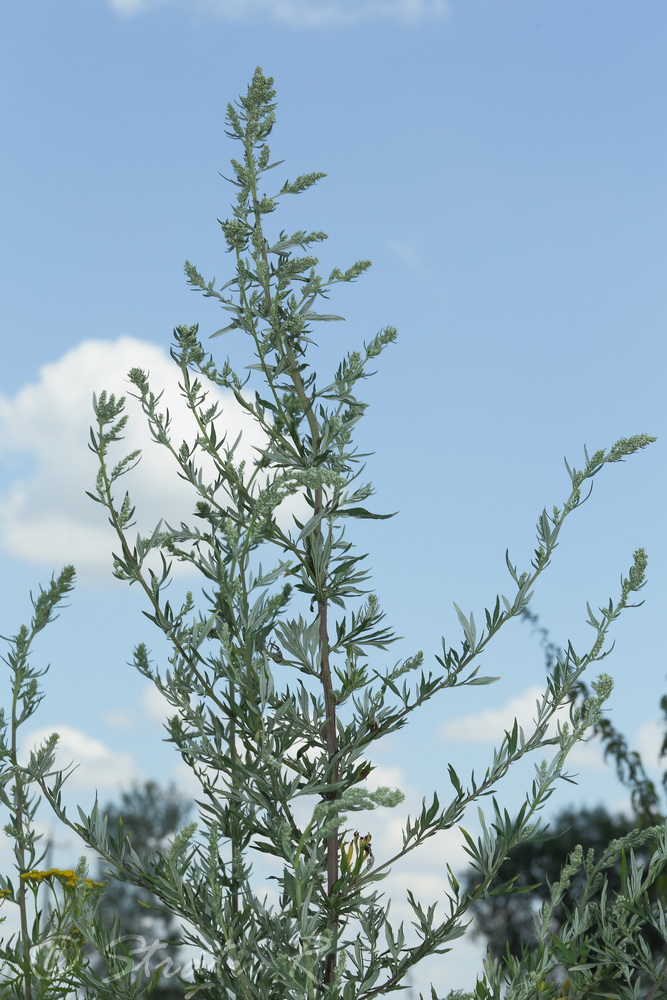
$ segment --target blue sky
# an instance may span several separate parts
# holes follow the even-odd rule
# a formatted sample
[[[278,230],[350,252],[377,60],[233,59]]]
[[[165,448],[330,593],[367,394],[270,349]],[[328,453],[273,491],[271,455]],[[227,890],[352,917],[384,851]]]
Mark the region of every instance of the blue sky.
[[[0,249],[4,362],[0,371],[0,544],[3,566],[1,634],[13,634],[29,612],[29,591],[67,562],[77,565],[80,580],[69,607],[43,637],[35,663],[51,662],[46,698],[27,736],[60,730],[69,758],[83,761],[71,796],[87,805],[96,786],[103,801],[134,777],[185,780],[162,737],[160,704],[126,662],[141,639],[160,654],[139,595],[110,578],[111,533],[100,510],[85,497],[97,471],[87,445],[93,390],[126,391],[129,367],[149,367],[156,385],[172,378],[168,352],[174,325],[198,322],[204,335],[223,325],[214,304],[189,292],[181,270],[186,257],[222,282],[232,274],[216,219],[230,216],[229,158],[239,154],[224,132],[226,103],[245,91],[257,64],[276,81],[278,109],[271,145],[276,186],[312,169],[329,174],[306,194],[282,202],[274,219],[277,229],[324,229],[320,272],[369,257],[371,272],[333,294],[329,307],[347,322],[321,326],[321,370],[388,324],[400,332],[364,389],[369,408],[358,437],[377,491],[376,508],[401,514],[351,533],[369,555],[379,598],[402,640],[395,656],[438,652],[441,635],[459,640],[453,602],[479,613],[509,587],[503,552],[524,568],[532,555],[536,517],[568,494],[563,456],[581,466],[584,444],[593,450],[640,431],[660,438],[650,449],[599,475],[590,501],[573,516],[532,604],[556,642],[586,643],[585,603],[606,604],[640,544],[650,555],[644,607],[627,613],[615,628],[616,649],[604,666],[615,678],[610,716],[660,777],[655,755],[662,731],[656,721],[667,670],[660,639],[667,589],[665,506],[666,161],[664,44],[667,10],[659,0],[556,3],[539,0],[78,0],[25,0],[3,9],[0,42],[3,213]],[[502,677],[495,686],[458,691],[427,706],[418,721],[377,755],[378,773],[405,788],[411,809],[442,784],[446,761],[483,768],[516,713],[527,722],[544,675],[540,648],[526,626],[514,624],[485,655],[481,672]],[[622,808],[628,799],[592,741],[577,753],[578,786],[562,785],[544,815],[572,802]],[[179,507],[178,491],[149,448],[132,488],[146,524]],[[393,884],[437,895],[445,888],[444,861],[461,862],[460,836],[453,831]],[[479,950],[467,945],[430,971],[442,989],[473,983]],[[211,342],[240,366],[251,361],[241,340]],[[507,803],[518,804],[530,778],[528,770],[507,780]],[[141,442],[140,415],[135,417],[126,443]],[[383,836],[399,835],[392,817]]]

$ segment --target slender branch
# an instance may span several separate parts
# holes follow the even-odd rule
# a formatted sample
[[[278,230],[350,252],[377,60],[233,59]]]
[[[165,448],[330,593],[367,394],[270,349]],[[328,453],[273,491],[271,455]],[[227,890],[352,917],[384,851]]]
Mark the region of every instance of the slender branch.
[[[315,586],[319,592],[317,598],[317,613],[319,625],[320,680],[323,688],[325,709],[325,733],[327,753],[329,760],[329,782],[337,785],[339,778],[338,743],[336,719],[336,703],[333,688],[329,658],[328,601],[325,595],[326,577],[317,580],[313,559],[308,555]],[[313,458],[317,456],[320,438],[320,430],[312,404],[312,398],[308,397],[299,371],[293,347],[288,337],[284,335],[283,344],[290,363],[289,373],[309,425]],[[328,838],[326,852],[327,892],[330,900],[334,900],[334,888],[339,878],[338,826],[336,826]],[[334,908],[329,922],[335,948],[326,955],[324,985],[334,981],[337,963],[338,915]],[[323,505],[323,492],[320,486],[314,490],[313,517],[322,512]],[[267,313],[271,310],[272,300],[267,278],[264,290]],[[322,538],[321,522],[313,530],[313,538],[317,544]],[[255,189],[254,194],[256,223],[261,224]],[[265,240],[262,247],[263,259],[268,272],[268,259]],[[341,794],[337,789],[326,794],[327,799],[334,800]]]
[[[25,792],[22,774],[18,771],[17,748],[17,736],[18,722],[16,708],[19,691],[19,685],[17,680],[14,685],[12,704],[12,724],[11,761],[17,771],[14,781],[14,786],[16,801],[16,826],[18,837],[15,850],[20,873],[26,871],[24,816],[24,798]],[[31,936],[29,932],[27,914],[27,886],[24,880],[18,879],[18,902],[20,917],[21,934],[24,962],[24,1000],[32,1000],[33,994],[32,987],[31,958],[30,954],[31,946]]]

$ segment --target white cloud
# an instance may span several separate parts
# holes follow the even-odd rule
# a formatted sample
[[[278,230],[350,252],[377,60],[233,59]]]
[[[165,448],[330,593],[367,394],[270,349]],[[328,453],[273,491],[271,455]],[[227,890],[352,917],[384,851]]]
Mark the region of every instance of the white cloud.
[[[128,729],[135,725],[137,717],[135,712],[123,710],[112,710],[107,712],[103,713],[103,719],[107,725],[120,729]]]
[[[127,729],[138,726],[145,726],[148,720],[164,726],[168,719],[179,713],[178,709],[171,705],[162,693],[152,682],[148,681],[143,687],[139,705],[137,709],[123,709],[106,712],[104,718],[106,723],[120,729]]]
[[[643,722],[638,728],[632,748],[637,750],[647,771],[660,781],[665,768],[665,761],[660,759],[660,752],[665,734],[664,720],[655,718]]]
[[[536,702],[542,698],[545,689],[535,684],[520,694],[510,698],[500,706],[467,715],[443,724],[439,729],[439,735],[444,739],[466,743],[501,743],[507,729],[511,731],[515,718],[527,737],[533,729],[532,721],[536,714]],[[554,720],[549,731],[551,735],[555,735],[556,725]]]
[[[106,389],[117,397],[136,391],[127,379],[127,372],[135,366],[149,372],[151,389],[157,394],[164,389],[161,410],[168,408],[172,418],[170,432],[176,449],[184,439],[191,443],[196,439],[196,427],[178,388],[179,368],[159,346],[128,337],[112,341],[86,341],[39,369],[37,381],[23,386],[12,398],[0,396],[0,452],[10,473],[17,454],[23,461],[0,499],[0,547],[17,557],[49,566],[75,563],[79,577],[111,579],[111,552],[118,550],[118,542],[103,507],[86,496],[86,490],[93,492],[97,470],[96,459],[88,447],[89,428],[93,422],[92,395]],[[138,529],[147,534],[161,518],[173,525],[189,520],[195,499],[192,489],[180,479],[174,458],[151,439],[139,402],[128,397],[126,407],[129,418],[122,441],[110,451],[111,464],[137,448],[143,452],[139,466],[116,484],[119,505],[127,488],[136,507],[137,526],[131,529],[132,541]],[[263,443],[260,429],[229,392],[211,388],[207,403],[219,402],[218,435],[227,432],[230,443],[243,431],[243,437],[234,459],[252,460],[254,447]],[[289,497],[280,508],[286,522],[291,523],[290,511],[296,511],[297,500]]]
[[[167,700],[152,682],[148,681],[143,687],[140,704],[137,708],[117,709],[104,713],[104,719],[107,724],[119,729],[129,729],[139,725],[144,726],[147,719],[163,725],[166,720],[175,714],[176,710]]]
[[[443,724],[438,731],[439,737],[452,742],[500,746],[506,731],[511,730],[516,719],[526,738],[530,737],[535,728],[533,720],[537,717],[537,702],[542,700],[544,688],[535,684],[520,694],[511,697],[499,706],[467,715]],[[567,758],[566,771],[571,774],[573,769],[595,771],[601,773],[609,771],[609,764],[605,761],[600,738],[589,738],[574,745]],[[568,709],[564,705],[550,722],[545,735],[549,739],[557,736],[557,721],[565,722],[568,718]]]
[[[427,19],[445,17],[449,11],[448,0],[330,0],[326,3],[321,0],[180,0],[180,5],[232,21],[246,21],[261,17],[299,28],[319,28],[352,26],[372,20],[387,19],[404,24],[417,24]],[[112,9],[124,16],[143,13],[161,5],[166,0],[110,0]]]
[[[151,682],[146,685],[142,696],[143,714],[156,721],[162,724],[166,723],[167,719],[178,713],[178,710],[168,702],[168,701],[155,685]]]
[[[114,752],[99,740],[64,723],[63,725],[34,730],[29,734],[21,757],[27,762],[30,750],[36,750],[54,731],[60,736],[56,748],[55,767],[62,770],[68,770],[72,764],[78,765],[66,782],[65,790],[84,789],[88,791],[95,789],[122,789],[142,778],[131,754]]]
[[[113,10],[122,15],[129,16],[145,12],[153,7],[159,6],[164,0],[110,0],[111,6]]]
[[[575,768],[579,770],[587,770],[610,774],[610,765],[605,759],[601,740],[598,736],[576,743],[568,755],[566,769],[569,773]]]
[[[397,255],[407,268],[422,277],[428,278],[433,276],[433,271],[429,264],[424,261],[424,254],[419,240],[414,234],[404,239],[391,240],[388,245],[391,251]]]
[[[447,13],[447,4],[442,0],[346,0],[334,0],[328,3],[316,3],[311,0],[258,0],[257,7],[262,7],[271,12],[276,21],[298,27],[326,27],[349,26],[377,19],[385,18],[407,24],[420,22],[428,17],[441,17]],[[212,8],[220,8],[223,14],[227,0],[209,0]]]

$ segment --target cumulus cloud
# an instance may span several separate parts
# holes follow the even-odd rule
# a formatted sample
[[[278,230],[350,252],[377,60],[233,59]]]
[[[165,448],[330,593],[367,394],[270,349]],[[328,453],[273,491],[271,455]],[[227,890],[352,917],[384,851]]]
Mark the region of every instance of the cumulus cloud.
[[[177,713],[177,709],[175,709],[153,683],[148,683],[145,688],[142,697],[143,715],[147,716],[157,722],[164,724],[168,719]]]
[[[55,767],[66,771],[72,764],[78,765],[67,780],[65,787],[67,791],[78,789],[116,790],[121,789],[140,779],[140,774],[134,760],[130,754],[113,751],[99,740],[78,729],[64,724],[34,730],[27,736],[22,755],[25,763],[28,759],[29,752],[38,748],[54,732],[58,732],[59,738],[56,748]]]
[[[168,718],[174,715],[176,711],[152,682],[148,682],[144,685],[138,708],[113,709],[103,713],[104,721],[109,725],[119,729],[129,729],[136,726],[145,724],[147,719],[163,725]]]
[[[111,710],[103,713],[103,718],[106,724],[115,728],[122,729],[129,729],[137,722],[137,714],[131,711],[123,710]]]
[[[536,714],[536,702],[541,699],[545,689],[537,685],[533,685],[520,694],[510,698],[500,706],[469,714],[443,724],[439,729],[439,735],[444,739],[466,743],[496,744],[501,742],[507,730],[511,730],[515,718],[527,736],[532,729],[532,721]],[[557,724],[553,721],[551,728],[554,736]]]
[[[113,10],[122,15],[129,16],[145,12],[162,4],[165,0],[110,0],[111,6]]]
[[[659,782],[664,771],[664,762],[660,756],[662,745],[665,735],[664,720],[654,718],[644,722],[639,726],[635,736],[634,747],[639,753],[646,770]]]
[[[111,554],[119,545],[102,507],[86,497],[86,490],[93,492],[97,470],[96,459],[88,447],[89,427],[93,422],[92,395],[106,389],[118,397],[135,391],[126,374],[134,366],[149,371],[151,389],[157,394],[164,389],[161,410],[168,408],[172,419],[170,432],[177,449],[183,440],[194,443],[196,428],[178,387],[179,370],[161,347],[129,337],[122,337],[115,341],[86,341],[39,369],[36,381],[21,388],[13,397],[0,396],[0,459],[4,461],[11,482],[0,496],[0,547],[16,557],[49,566],[72,562],[83,579],[110,579]],[[123,438],[111,454],[112,465],[134,449],[142,449],[142,459],[137,468],[117,483],[119,504],[126,488],[135,504],[137,525],[131,532],[149,533],[161,518],[174,526],[190,518],[195,498],[192,489],[179,477],[174,458],[151,438],[138,400],[127,397],[126,411],[130,416]],[[231,444],[242,431],[242,439],[234,458],[252,461],[255,447],[264,443],[260,429],[236,401],[232,393],[212,388],[207,402],[220,402],[219,437],[226,433]],[[286,521],[290,523],[289,511],[297,508],[288,499],[283,505]]]
[[[521,693],[509,698],[499,706],[466,715],[443,724],[439,728],[438,733],[441,738],[453,742],[499,746],[508,730],[512,729],[515,718],[527,739],[534,730],[534,720],[537,715],[537,702],[542,700],[544,688],[534,684]],[[567,760],[567,771],[573,768],[607,772],[610,766],[605,761],[600,738],[590,738],[576,744],[569,753]],[[556,738],[558,721],[562,723],[568,720],[568,708],[563,706],[549,724],[546,734],[548,738]]]
[[[198,11],[236,22],[256,20],[260,17],[298,28],[320,28],[353,26],[373,20],[386,19],[404,24],[417,24],[428,19],[441,19],[449,13],[448,0],[332,0],[328,2],[309,0],[193,0],[173,0],[180,5],[191,9],[195,4]],[[110,0],[112,9],[121,15],[127,16],[147,12],[163,4],[166,0]]]

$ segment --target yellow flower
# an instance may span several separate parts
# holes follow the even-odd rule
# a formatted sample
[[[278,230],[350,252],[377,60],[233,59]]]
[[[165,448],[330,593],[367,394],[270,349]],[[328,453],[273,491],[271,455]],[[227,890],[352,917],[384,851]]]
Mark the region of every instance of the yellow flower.
[[[48,873],[35,870],[33,871],[20,874],[20,878],[28,882],[41,882]]]
[[[22,873],[20,877],[26,881],[39,883],[53,876],[57,877],[63,886],[70,888],[74,888],[77,883],[77,876],[75,872],[71,870],[61,870],[53,868],[47,871],[34,870],[30,872]]]
[[[54,868],[47,871],[34,870],[26,873],[22,873],[20,877],[27,882],[33,882],[38,884],[44,880],[50,879],[52,876],[56,877],[65,888],[75,888],[79,880],[75,872],[72,869],[64,870]],[[82,883],[89,889],[105,888],[106,882],[98,882],[86,877]],[[5,890],[4,894],[10,894],[9,890]]]
[[[76,886],[78,879],[76,873],[71,870],[62,870],[52,869],[49,874],[55,875],[63,885],[69,888],[73,888]]]

